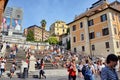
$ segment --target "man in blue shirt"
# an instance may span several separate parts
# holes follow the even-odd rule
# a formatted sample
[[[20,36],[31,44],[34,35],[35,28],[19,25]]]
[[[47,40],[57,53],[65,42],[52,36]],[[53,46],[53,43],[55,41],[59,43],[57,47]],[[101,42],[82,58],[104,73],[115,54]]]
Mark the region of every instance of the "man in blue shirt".
[[[107,57],[106,62],[106,66],[102,69],[101,74],[101,80],[119,80],[118,77],[117,73],[115,69],[116,64],[117,66],[118,57],[117,56],[113,54],[109,54]]]

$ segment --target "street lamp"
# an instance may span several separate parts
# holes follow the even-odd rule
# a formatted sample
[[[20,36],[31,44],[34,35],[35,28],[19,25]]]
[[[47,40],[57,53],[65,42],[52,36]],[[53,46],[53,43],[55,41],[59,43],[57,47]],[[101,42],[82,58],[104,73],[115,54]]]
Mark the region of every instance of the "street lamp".
[[[43,41],[44,36],[43,38],[44,35],[44,30],[42,26],[42,43]]]
[[[44,32],[46,25],[46,21],[44,19],[41,21],[42,31],[42,43],[43,41],[44,36]]]

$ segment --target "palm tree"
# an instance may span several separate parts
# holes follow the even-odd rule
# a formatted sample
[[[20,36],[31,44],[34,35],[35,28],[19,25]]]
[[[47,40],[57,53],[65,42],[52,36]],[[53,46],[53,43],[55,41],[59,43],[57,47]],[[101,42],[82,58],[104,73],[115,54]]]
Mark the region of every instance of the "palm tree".
[[[46,20],[43,19],[40,23],[41,23],[42,31],[42,43],[43,41],[44,31],[46,26],[46,22],[47,24]]]

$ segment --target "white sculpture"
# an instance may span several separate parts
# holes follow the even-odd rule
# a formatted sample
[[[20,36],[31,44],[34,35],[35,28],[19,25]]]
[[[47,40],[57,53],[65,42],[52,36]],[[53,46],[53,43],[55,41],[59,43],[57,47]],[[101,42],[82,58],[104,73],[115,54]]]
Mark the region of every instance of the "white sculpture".
[[[36,57],[35,59],[34,55],[31,54],[29,61],[30,61],[29,64],[29,71],[35,71],[35,67]]]

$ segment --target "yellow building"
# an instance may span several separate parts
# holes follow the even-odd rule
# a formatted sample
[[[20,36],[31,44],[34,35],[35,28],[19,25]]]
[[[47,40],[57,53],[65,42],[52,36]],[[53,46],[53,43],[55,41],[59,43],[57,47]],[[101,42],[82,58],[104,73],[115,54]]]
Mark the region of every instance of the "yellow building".
[[[43,38],[43,41],[47,40],[49,38],[50,34],[49,31],[43,30],[42,28],[36,25],[31,26],[24,30],[24,35],[26,35],[27,36],[27,34],[30,30],[33,31],[34,34],[34,39],[35,39],[35,41],[42,41],[42,38]],[[42,37],[43,36],[43,37]]]
[[[68,24],[70,28],[71,46],[71,51],[74,52],[85,54],[88,54],[92,56],[95,55],[99,55],[106,56],[110,53],[114,53],[115,54],[120,55],[120,2],[116,1],[112,3],[108,3],[107,0],[100,0],[91,5],[93,6],[87,10],[87,11],[82,14],[78,15],[80,16],[75,17],[75,20],[69,23]]]
[[[65,22],[61,21],[57,21],[53,23],[50,27],[50,34],[53,35],[59,36],[66,33],[67,31],[68,26],[67,26]]]

